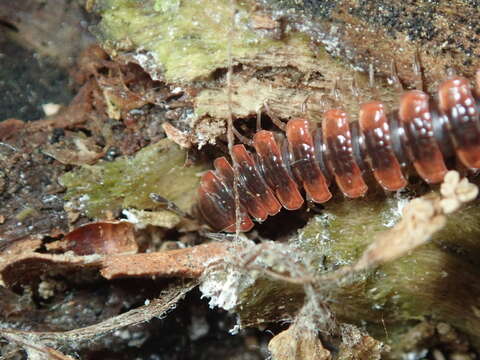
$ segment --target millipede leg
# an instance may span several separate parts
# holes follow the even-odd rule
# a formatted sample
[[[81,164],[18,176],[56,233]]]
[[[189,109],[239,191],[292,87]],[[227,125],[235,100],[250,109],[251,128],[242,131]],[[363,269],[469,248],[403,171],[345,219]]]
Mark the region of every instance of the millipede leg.
[[[369,86],[371,89],[375,88],[375,77],[374,79],[375,73],[373,63],[370,63],[369,66],[368,77],[369,75]]]
[[[306,99],[302,102],[301,107],[301,109],[300,109],[303,114],[307,114],[308,108],[308,102],[311,96],[311,94],[309,94],[304,98]]]
[[[256,130],[257,132],[261,130],[262,130],[261,121],[262,111],[262,107],[260,107],[256,112]]]
[[[267,114],[275,125],[280,129],[284,132],[286,128],[286,124],[283,122],[271,112],[267,101],[264,102],[264,107]]]
[[[331,93],[332,97],[337,101],[340,99],[340,94],[338,86],[338,78],[335,78]]]
[[[253,146],[253,141],[240,133],[233,125],[232,129],[235,136],[240,142],[248,146]]]
[[[358,104],[360,104],[360,94],[358,85],[357,80],[355,74],[354,74],[352,78],[350,86],[350,90],[352,94],[355,98]]]
[[[389,84],[394,86],[396,90],[400,93],[403,93],[404,89],[403,83],[401,81],[398,75],[398,71],[396,63],[394,59],[392,59],[390,66],[390,76],[389,74],[388,80]]]
[[[178,207],[173,201],[169,200],[158,194],[154,193],[150,193],[149,198],[154,202],[158,204],[162,207],[176,214],[181,217],[189,219],[193,219],[193,216],[185,212]]]
[[[424,91],[424,74],[420,56],[418,49],[416,49],[414,57],[413,66],[413,70],[415,78],[415,88],[418,90]]]

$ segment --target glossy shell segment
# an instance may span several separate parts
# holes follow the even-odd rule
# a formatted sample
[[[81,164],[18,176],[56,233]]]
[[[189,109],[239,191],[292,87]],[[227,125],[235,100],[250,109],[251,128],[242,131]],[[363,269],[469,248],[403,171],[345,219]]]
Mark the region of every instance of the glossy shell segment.
[[[236,220],[235,213],[235,203],[234,198],[231,192],[214,173],[213,171],[208,171],[201,177],[201,185],[198,190],[199,202],[199,209],[202,217],[210,227],[219,231],[223,231],[234,232]],[[254,224],[248,215],[241,211],[241,222],[239,230],[243,232],[251,230]]]
[[[258,164],[262,171],[266,182],[273,191],[283,207],[289,210],[295,210],[300,208],[304,202],[297,185],[289,175],[282,157],[280,148],[275,140],[273,133],[269,131],[261,130],[255,134],[253,141],[255,149],[259,159]]]
[[[433,134],[432,117],[429,104],[429,96],[423,92],[418,90],[413,90],[405,93],[400,100],[399,117],[406,135],[408,142],[409,154],[416,170],[419,175],[428,183],[434,184],[442,181],[447,171],[443,156]]]
[[[291,168],[298,180],[303,186],[308,195],[314,202],[321,203],[328,201],[332,196],[325,177],[316,161],[313,139],[309,127],[309,122],[304,119],[294,119],[287,122],[286,133],[289,145],[289,149],[292,156]]]
[[[374,176],[377,181],[385,190],[394,191],[401,189],[407,185],[407,181],[402,173],[401,167],[391,147],[390,135],[390,131],[385,109],[383,104],[377,101],[373,101],[362,105],[360,112],[359,119],[360,128],[365,138],[365,144]]]
[[[474,169],[480,169],[480,132],[479,115],[475,100],[472,94],[468,80],[460,77],[455,77],[442,83],[439,89],[439,107],[442,113],[446,115],[449,120],[449,127],[453,138],[457,156],[466,167]]]
[[[262,204],[268,215],[272,216],[278,213],[281,209],[281,205],[273,194],[272,190],[270,189],[257,169],[257,166],[251,155],[243,145],[235,145],[233,148],[233,155],[238,163],[239,181],[245,189],[255,200],[259,207]]]
[[[322,129],[324,142],[326,149],[326,157],[331,173],[333,173],[337,184],[344,195],[351,198],[361,197],[367,192],[368,188],[364,180],[360,169],[354,158],[351,135],[347,116],[345,112],[341,110],[330,110],[325,113],[322,124]]]
[[[244,183],[240,181],[238,185],[239,198],[243,209],[245,209],[248,214],[258,221],[263,221],[267,218],[269,214],[260,200],[250,193]],[[225,157],[221,157],[216,159],[214,163],[215,168],[217,173],[223,182],[227,187],[229,191],[233,193],[234,180],[234,172],[232,167]]]

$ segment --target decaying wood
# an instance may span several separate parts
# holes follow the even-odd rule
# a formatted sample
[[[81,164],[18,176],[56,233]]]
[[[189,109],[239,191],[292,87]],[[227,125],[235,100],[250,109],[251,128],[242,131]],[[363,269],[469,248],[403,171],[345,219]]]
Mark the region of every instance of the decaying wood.
[[[189,94],[192,102],[184,108],[190,111],[193,102],[195,116],[189,133],[176,122],[159,124],[169,138],[185,148],[215,141],[224,134],[224,119],[229,119],[229,133],[235,118],[249,118],[259,113],[267,101],[274,114],[283,119],[305,115],[314,120],[332,104],[329,93],[339,79],[342,106],[355,118],[359,102],[374,98],[384,101],[389,109],[397,106],[398,95],[382,83],[375,89],[361,89],[361,98],[355,96],[349,88],[356,78],[355,71],[345,72],[345,63],[364,70],[372,63],[376,72],[388,78],[392,59],[396,63],[402,80],[408,85],[419,82],[412,67],[418,52],[424,66],[428,90],[434,89],[448,67],[455,67],[462,74],[471,75],[473,68],[479,64],[477,50],[469,45],[478,41],[476,22],[454,16],[450,3],[436,6],[435,30],[428,34],[428,27],[417,24],[414,34],[397,27],[419,19],[415,14],[405,19],[407,11],[392,25],[392,14],[401,2],[394,0],[390,6],[383,6],[380,15],[376,10],[377,5],[348,1],[318,2],[323,11],[319,17],[304,10],[298,18],[271,17],[268,12],[251,13],[252,28],[275,32],[275,39],[282,40],[285,21],[306,29],[315,41],[323,42],[338,59],[332,59],[318,49],[310,51],[307,46],[296,46],[295,39],[280,49],[228,60],[228,74],[212,81],[208,80]],[[261,244],[239,254],[251,256],[251,261],[245,261],[225,243],[211,243],[178,250],[126,255],[138,249],[132,234],[116,234],[129,241],[117,245],[109,236],[103,244],[78,244],[74,234],[66,235],[63,241],[47,244],[47,251],[64,251],[73,250],[74,254],[47,254],[35,252],[42,243],[39,237],[11,244],[0,260],[0,274],[7,287],[36,280],[43,274],[63,275],[87,270],[110,279],[129,277],[162,277],[199,278],[208,266],[232,257],[240,273],[262,273],[278,281],[297,285],[316,284],[332,286],[349,275],[395,260],[425,243],[445,225],[446,216],[477,196],[478,188],[450,173],[441,189],[441,195],[415,199],[404,209],[404,217],[393,229],[378,235],[355,264],[321,276],[312,275],[308,267],[298,266],[281,251],[278,243]],[[146,138],[136,141],[137,129],[145,125],[149,111],[140,111],[144,117],[136,119],[130,112],[146,106],[160,110],[169,96],[156,91],[160,84],[136,92],[128,86],[137,84],[138,79],[131,75],[129,84],[124,83],[122,74],[115,73],[117,65],[99,50],[98,61],[88,63],[78,83],[83,85],[71,105],[47,119],[32,124],[13,119],[0,123],[0,141],[9,138],[19,131],[31,133],[41,130],[85,128],[96,136],[103,136],[106,140],[98,150],[92,135],[90,148],[86,141],[74,142],[76,149],[72,154],[64,144],[46,145],[42,151],[63,164],[76,165],[93,163],[106,154],[109,147],[120,143],[112,134],[108,122],[116,120],[115,126],[124,126],[131,136],[121,144],[133,143],[123,153],[134,152],[146,144]],[[27,352],[50,355],[59,359],[70,358],[49,347],[90,340],[121,327],[139,323],[163,314],[196,284],[190,283],[170,289],[163,298],[96,325],[61,333],[31,333],[5,329],[2,334],[6,339],[24,346]],[[271,344],[274,358],[330,358],[330,353],[322,345],[315,331],[297,332],[293,327],[275,337]],[[346,341],[353,350],[357,344],[364,359],[372,359],[369,349],[377,350],[378,344],[373,338],[351,331],[358,343]],[[412,3],[428,19],[429,1],[406,3],[406,9],[412,10]],[[37,25],[16,19],[7,19],[20,30]],[[34,46],[52,52],[49,47],[32,38]],[[266,254],[267,260],[259,266],[254,258]],[[169,226],[159,222],[149,224],[175,227],[178,221],[172,221]],[[305,14],[320,24],[307,23]],[[366,10],[372,10],[372,19],[365,18]],[[466,3],[453,3],[463,9],[468,8]],[[457,51],[451,49],[452,40],[459,46]],[[142,208],[129,214],[146,214]],[[349,359],[361,356],[352,351]],[[386,15],[390,16],[385,23],[379,23]],[[153,143],[157,134],[147,139]],[[239,65],[233,72],[233,61]],[[14,240],[26,234],[15,234]],[[281,10],[287,8],[279,1]],[[19,147],[17,157],[24,150]],[[278,259],[268,258],[273,253]],[[230,132],[229,143],[234,141]]]
[[[452,68],[464,75],[471,77],[480,64],[478,60],[479,49],[477,45],[479,37],[478,8],[476,2],[460,1],[448,1],[432,2],[427,0],[415,1],[371,1],[339,0],[299,4],[286,0],[277,1],[265,0],[266,4],[284,16],[292,26],[310,34],[314,40],[324,45],[334,55],[344,62],[367,71],[370,64],[374,65],[376,72],[386,77],[391,74],[391,61],[395,61],[401,78],[407,85],[412,85],[418,80],[412,65],[419,54],[428,87],[431,91],[444,76],[446,69]]]

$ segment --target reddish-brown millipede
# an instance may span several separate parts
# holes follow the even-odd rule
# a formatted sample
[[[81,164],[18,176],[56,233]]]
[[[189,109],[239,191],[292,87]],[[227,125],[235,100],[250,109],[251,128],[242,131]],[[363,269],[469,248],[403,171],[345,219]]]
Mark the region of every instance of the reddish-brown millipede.
[[[365,171],[371,171],[375,180],[386,190],[395,191],[404,188],[408,183],[402,168],[411,162],[417,174],[429,184],[440,183],[447,171],[445,160],[455,156],[468,169],[480,169],[480,96],[480,70],[476,79],[477,94],[472,93],[469,80],[457,76],[449,78],[440,85],[437,100],[433,101],[425,92],[418,90],[407,91],[401,96],[398,109],[389,113],[381,102],[371,101],[361,105],[358,121],[349,122],[346,112],[339,109],[328,110],[324,115],[321,125],[315,128],[306,119],[298,118],[289,120],[285,128],[286,137],[262,129],[254,135],[252,144],[255,149],[253,155],[241,144],[233,146],[233,154],[238,164],[238,189],[241,207],[240,231],[248,231],[254,226],[251,217],[260,222],[278,213],[282,207],[291,210],[299,209],[304,201],[300,191],[302,186],[310,200],[319,203],[327,202],[332,196],[329,186],[333,179],[346,197],[355,198],[365,195],[368,188],[364,178]],[[214,160],[215,170],[206,172],[201,179],[198,208],[205,221],[215,230],[231,232],[235,231],[235,205],[233,189],[233,168],[224,156]]]

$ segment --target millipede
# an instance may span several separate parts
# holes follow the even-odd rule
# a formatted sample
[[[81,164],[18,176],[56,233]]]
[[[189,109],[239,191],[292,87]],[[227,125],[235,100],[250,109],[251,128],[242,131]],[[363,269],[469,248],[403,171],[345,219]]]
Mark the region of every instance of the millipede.
[[[411,164],[415,172],[428,184],[435,184],[442,181],[447,171],[446,160],[456,158],[467,169],[480,169],[480,70],[476,76],[476,91],[472,90],[468,79],[452,75],[439,85],[437,97],[433,98],[421,90],[409,90],[402,93],[397,110],[389,112],[381,101],[371,101],[361,104],[358,120],[350,122],[346,113],[340,107],[325,111],[320,125],[301,118],[292,118],[282,126],[284,133],[261,130],[256,132],[249,144],[255,151],[249,152],[243,144],[234,145],[232,155],[238,166],[238,194],[240,201],[240,216],[239,231],[245,232],[251,230],[254,225],[252,218],[259,222],[278,213],[282,207],[289,210],[299,209],[305,201],[301,191],[302,187],[308,200],[322,204],[332,198],[330,187],[334,180],[342,193],[349,198],[363,197],[368,190],[366,174],[372,174],[374,181],[387,191],[398,191],[408,184],[404,169]],[[213,230],[231,232],[236,231],[236,218],[234,192],[234,169],[224,156],[214,160],[214,169],[203,174],[198,191],[199,198],[198,205],[201,217]]]

